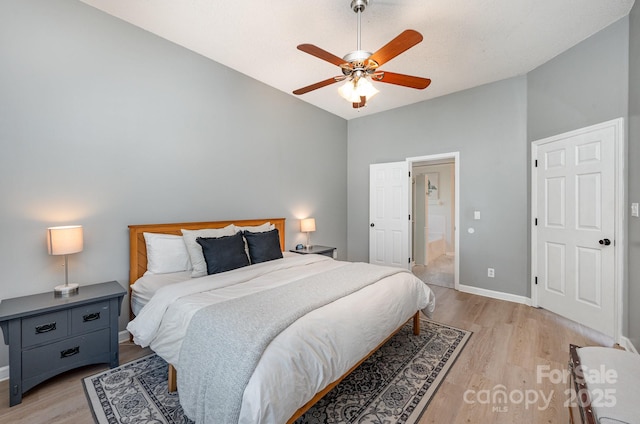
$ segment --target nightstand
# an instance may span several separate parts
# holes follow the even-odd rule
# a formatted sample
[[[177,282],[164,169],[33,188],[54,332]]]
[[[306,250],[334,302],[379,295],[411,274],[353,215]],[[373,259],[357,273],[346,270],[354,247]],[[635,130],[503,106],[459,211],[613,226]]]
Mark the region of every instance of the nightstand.
[[[296,250],[297,249],[291,249],[290,252],[301,254],[318,254],[334,258],[335,256],[336,248],[334,247],[322,246],[318,245],[314,245],[309,248],[305,248]]]
[[[99,363],[107,363],[113,368],[119,366],[118,347],[118,317],[120,313],[122,300],[126,292],[117,281],[81,286],[78,294],[70,297],[55,297],[53,291],[46,293],[1,300],[0,305],[0,324],[4,337],[5,344],[9,345],[9,366],[10,380],[9,385],[10,407],[21,403],[23,393],[44,381],[63,372],[82,366]]]

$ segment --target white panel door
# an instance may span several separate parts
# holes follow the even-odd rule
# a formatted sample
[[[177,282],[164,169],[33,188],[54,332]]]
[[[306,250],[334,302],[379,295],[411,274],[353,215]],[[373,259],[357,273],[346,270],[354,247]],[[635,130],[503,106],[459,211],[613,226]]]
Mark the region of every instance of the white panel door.
[[[409,251],[409,205],[408,190],[410,181],[409,179],[408,162],[400,162],[370,165],[370,240],[369,259],[370,263],[375,264],[399,267],[408,269],[410,264]]]
[[[537,302],[539,306],[613,337],[615,325],[615,211],[616,189],[615,184],[616,128],[596,126],[591,129],[570,133],[566,136],[559,136],[535,146],[537,164],[534,173],[536,195],[534,217],[538,219],[535,227],[536,255],[534,274],[537,278]]]

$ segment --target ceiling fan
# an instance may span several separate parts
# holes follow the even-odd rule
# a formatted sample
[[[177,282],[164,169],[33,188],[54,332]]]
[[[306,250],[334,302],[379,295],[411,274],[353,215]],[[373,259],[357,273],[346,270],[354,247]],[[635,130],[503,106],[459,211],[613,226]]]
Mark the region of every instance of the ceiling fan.
[[[357,14],[357,49],[340,58],[312,44],[303,44],[296,46],[299,50],[338,66],[342,69],[342,74],[293,91],[293,94],[300,95],[332,84],[341,81],[348,81],[338,91],[342,97],[351,102],[355,109],[366,106],[366,101],[379,92],[368,79],[381,82],[418,89],[424,89],[431,83],[431,79],[383,71],[379,67],[422,41],[423,37],[420,33],[414,30],[406,30],[374,53],[369,52],[361,49],[361,14],[368,4],[370,0],[352,0],[351,5],[352,10]]]

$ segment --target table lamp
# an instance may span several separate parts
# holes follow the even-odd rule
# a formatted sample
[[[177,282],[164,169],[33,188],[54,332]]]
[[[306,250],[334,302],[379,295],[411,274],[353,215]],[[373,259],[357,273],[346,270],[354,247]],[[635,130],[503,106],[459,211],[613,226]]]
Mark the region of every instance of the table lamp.
[[[316,227],[315,220],[314,218],[308,218],[306,219],[302,219],[301,222],[301,232],[306,232],[307,234],[307,241],[306,248],[309,249],[312,247],[310,241],[310,232],[312,232],[316,231]]]
[[[65,270],[65,284],[56,286],[54,289],[55,296],[70,296],[78,293],[78,283],[73,283],[69,284],[68,279],[68,255],[83,251],[83,227],[79,225],[73,225],[67,226],[51,227],[47,229],[47,241],[48,253],[51,255],[64,255],[65,262],[64,266]]]

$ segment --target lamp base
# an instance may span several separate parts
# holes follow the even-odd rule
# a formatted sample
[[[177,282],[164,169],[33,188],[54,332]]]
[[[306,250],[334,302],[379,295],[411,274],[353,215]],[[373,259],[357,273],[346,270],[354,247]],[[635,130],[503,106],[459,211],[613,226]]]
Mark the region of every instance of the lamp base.
[[[67,297],[77,295],[79,290],[79,284],[75,283],[70,283],[68,284],[59,285],[54,288],[54,293],[55,297]]]

